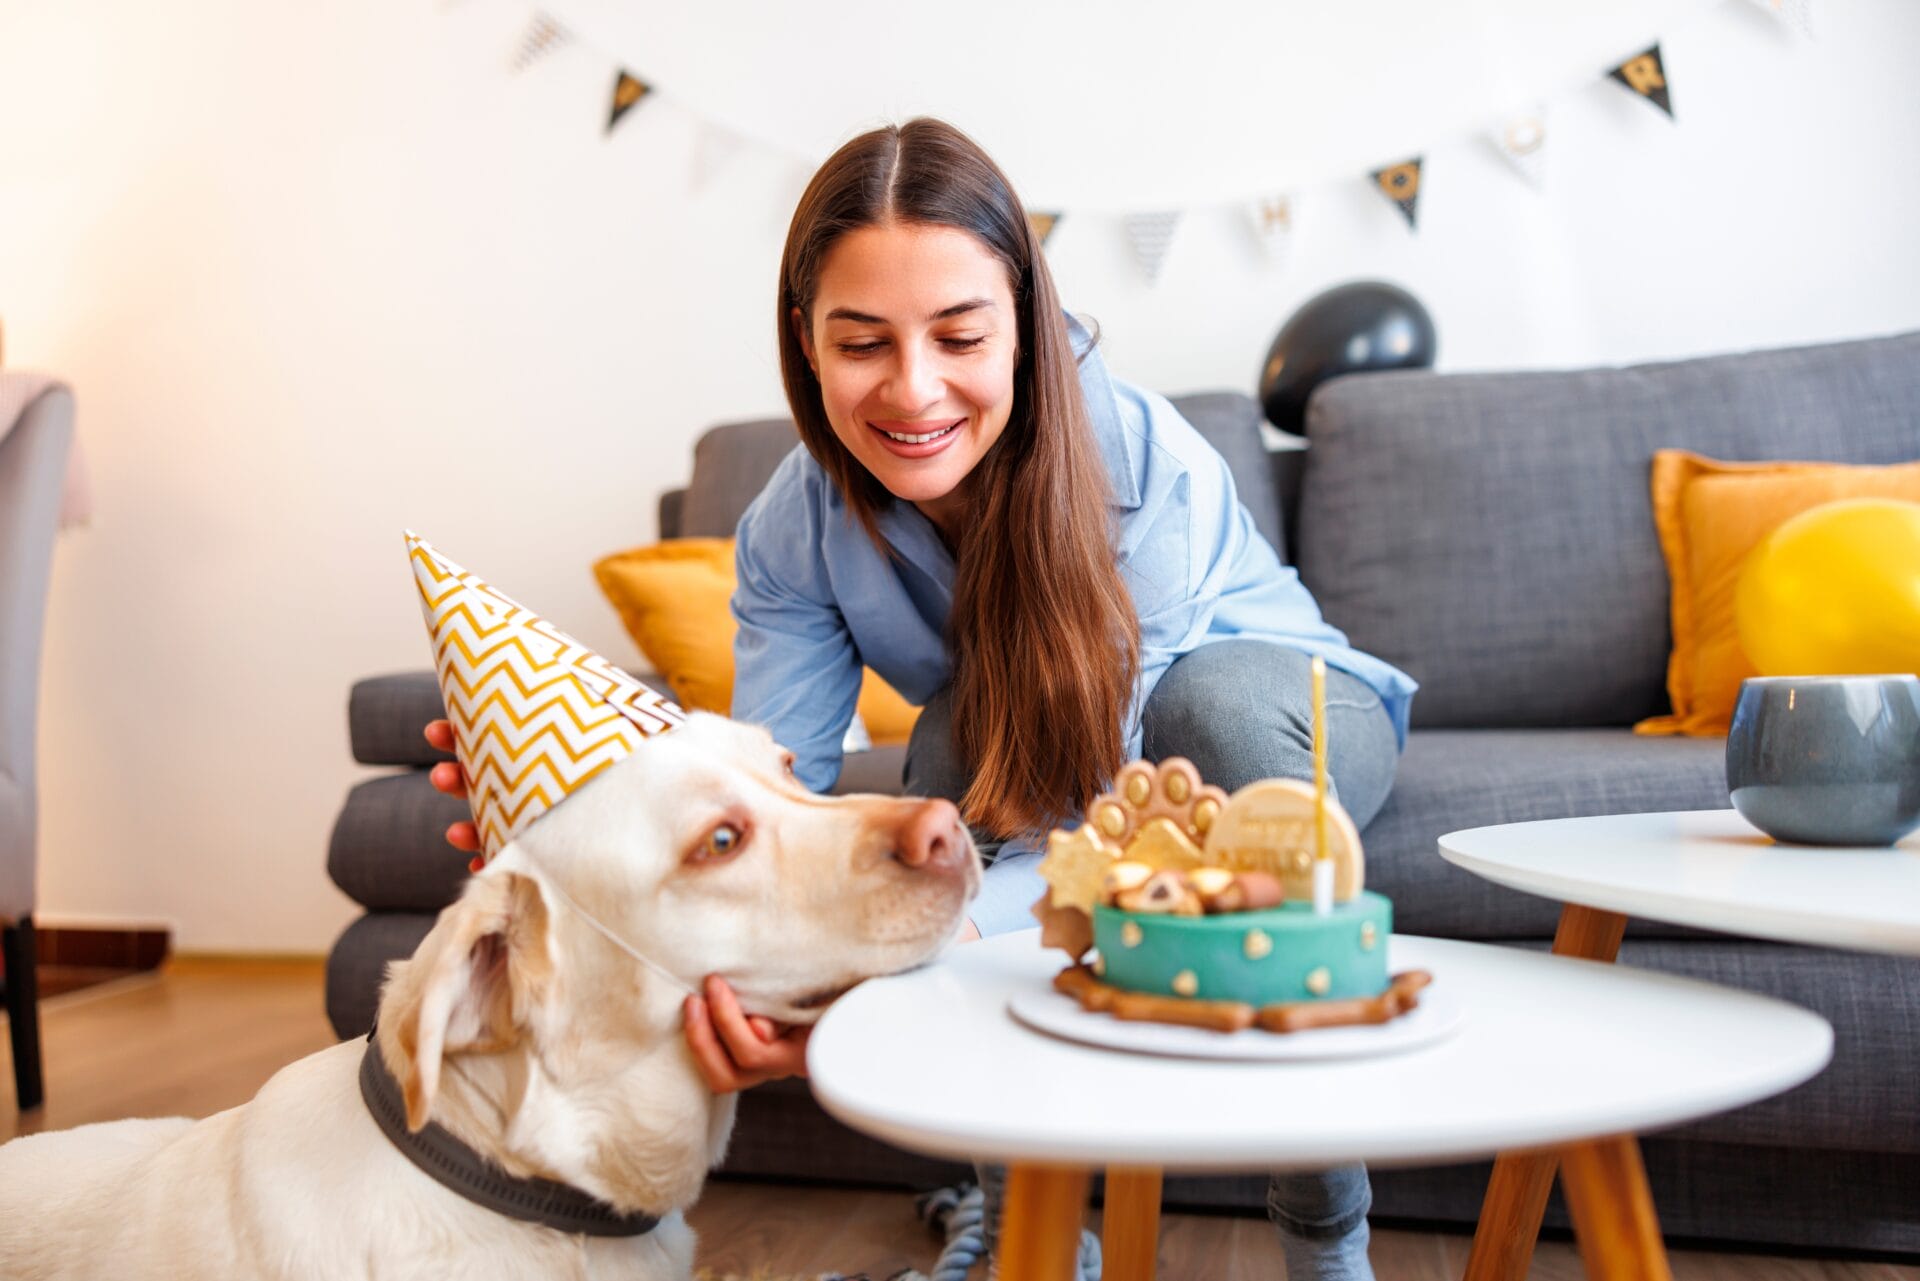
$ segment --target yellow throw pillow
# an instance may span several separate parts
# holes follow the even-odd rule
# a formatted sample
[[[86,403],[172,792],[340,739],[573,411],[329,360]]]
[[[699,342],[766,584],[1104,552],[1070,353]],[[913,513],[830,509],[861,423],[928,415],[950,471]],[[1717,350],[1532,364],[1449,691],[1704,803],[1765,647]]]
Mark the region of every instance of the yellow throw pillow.
[[[1673,713],[1641,721],[1634,729],[1643,734],[1726,735],[1741,682],[1756,673],[1739,643],[1734,604],[1737,583],[1748,554],[1781,524],[1804,511],[1840,499],[1872,497],[1920,501],[1920,462],[1875,466],[1809,462],[1721,462],[1682,450],[1661,450],[1653,458],[1651,489],[1654,518],[1671,582],[1671,627],[1673,644],[1667,682]]]
[[[594,565],[595,578],[648,663],[665,677],[675,698],[686,708],[726,714],[730,711],[734,676],[733,645],[736,626],[728,605],[736,585],[733,539],[689,538],[669,540],[605,557]],[[857,710],[875,746],[905,744],[919,712],[870,669],[865,671]]]

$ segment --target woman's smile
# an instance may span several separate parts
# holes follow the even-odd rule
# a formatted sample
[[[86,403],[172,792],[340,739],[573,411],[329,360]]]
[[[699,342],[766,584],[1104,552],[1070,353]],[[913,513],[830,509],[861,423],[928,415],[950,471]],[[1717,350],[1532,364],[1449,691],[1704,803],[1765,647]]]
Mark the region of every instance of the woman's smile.
[[[941,451],[951,444],[961,428],[965,426],[967,419],[963,418],[913,421],[891,420],[871,421],[867,424],[883,438],[883,447],[901,458],[925,458]]]

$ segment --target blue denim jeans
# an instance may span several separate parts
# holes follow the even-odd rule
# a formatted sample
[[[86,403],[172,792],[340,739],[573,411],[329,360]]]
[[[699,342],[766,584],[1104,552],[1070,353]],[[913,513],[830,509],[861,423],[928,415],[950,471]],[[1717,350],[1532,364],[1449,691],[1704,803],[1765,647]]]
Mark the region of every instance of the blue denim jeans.
[[[1313,778],[1310,656],[1292,648],[1259,640],[1235,639],[1206,644],[1173,662],[1148,699],[1142,713],[1143,753],[1151,761],[1179,755],[1193,761],[1203,780],[1231,792],[1259,778]],[[1329,668],[1326,693],[1329,787],[1362,830],[1386,801],[1397,768],[1399,747],[1391,721],[1375,691],[1354,676]],[[1357,1164],[1325,1171],[1274,1175],[1269,1188],[1268,1215],[1289,1242],[1337,1244],[1362,1262],[1348,1275],[1365,1277],[1366,1216],[1372,1198],[1365,1168]],[[952,751],[948,697],[944,690],[928,703],[914,729],[906,760],[905,785],[909,793],[960,799],[969,778]],[[982,851],[990,856],[997,844],[983,840]]]

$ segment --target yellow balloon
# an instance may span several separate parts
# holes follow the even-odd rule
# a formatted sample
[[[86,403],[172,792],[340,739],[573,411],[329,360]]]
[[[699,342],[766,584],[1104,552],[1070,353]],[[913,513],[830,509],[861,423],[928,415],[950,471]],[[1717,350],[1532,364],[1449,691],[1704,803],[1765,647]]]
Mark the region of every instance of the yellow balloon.
[[[1764,675],[1907,673],[1920,671],[1920,503],[1879,499],[1852,499],[1828,503],[1805,511],[1780,525],[1749,554],[1736,587],[1736,620],[1741,643],[1752,666]]]

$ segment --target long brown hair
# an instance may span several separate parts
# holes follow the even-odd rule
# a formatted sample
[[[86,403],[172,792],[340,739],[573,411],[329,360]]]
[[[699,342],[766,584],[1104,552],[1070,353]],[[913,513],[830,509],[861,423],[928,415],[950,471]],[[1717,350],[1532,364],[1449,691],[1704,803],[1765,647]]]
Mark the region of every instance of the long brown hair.
[[[896,500],[840,443],[826,417],[820,387],[792,319],[795,309],[809,328],[821,270],[834,242],[853,229],[892,222],[949,226],[969,232],[1003,263],[1019,320],[1014,406],[1005,431],[967,479],[974,503],[956,559],[954,599],[946,630],[952,663],[952,744],[973,775],[960,807],[969,822],[1001,836],[1032,832],[1083,810],[1122,765],[1123,727],[1138,676],[1139,621],[1117,567],[1110,513],[1111,490],[1081,389],[1078,367],[1051,275],[1022,205],[1005,176],[976,143],[941,120],[922,118],[864,133],[841,148],[817,171],[795,211],[782,259],[778,312],[779,345],[785,390],[802,439],[874,541],[887,550],[875,514]]]

